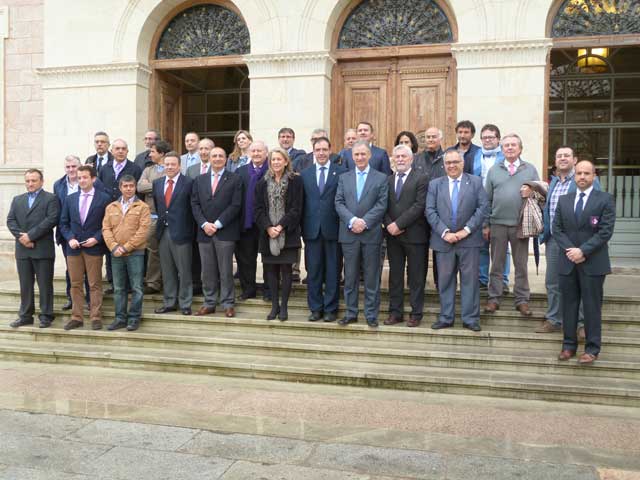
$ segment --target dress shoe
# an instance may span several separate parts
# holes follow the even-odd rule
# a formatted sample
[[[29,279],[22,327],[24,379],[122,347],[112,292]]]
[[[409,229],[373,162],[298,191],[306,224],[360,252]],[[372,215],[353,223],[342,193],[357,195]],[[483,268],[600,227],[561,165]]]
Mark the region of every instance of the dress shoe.
[[[106,295],[112,295],[114,292],[114,288],[112,287],[110,287],[103,291],[103,293]]]
[[[585,352],[579,357],[578,362],[581,365],[591,365],[598,357],[598,355],[591,354]]]
[[[285,306],[281,307],[280,311],[278,315],[278,319],[281,321],[285,321],[288,320],[288,312],[287,307],[283,307]]]
[[[251,293],[250,292],[248,293],[243,293],[237,298],[240,300],[244,301],[256,297],[256,293],[255,292]]]
[[[39,322],[39,328],[49,328],[52,324],[52,320],[46,319],[41,319]]]
[[[234,307],[230,307],[226,309],[225,310],[225,315],[228,319],[229,318],[235,317],[235,311]]]
[[[555,325],[547,320],[545,320],[535,329],[535,333],[550,333],[557,332],[561,330],[561,326]]]
[[[136,321],[130,321],[127,325],[126,327],[127,331],[134,331],[138,330],[139,326],[139,320],[134,320]]]
[[[463,324],[463,328],[465,328],[475,332],[479,332],[482,330],[479,324],[478,323],[474,323],[472,324]]]
[[[500,307],[498,303],[492,301],[488,301],[484,308],[484,312],[487,313],[495,313]]]
[[[586,338],[586,336],[584,326],[580,326],[578,329],[577,334],[579,342],[580,340],[584,341]]]
[[[296,283],[300,283],[300,274],[296,273],[295,273],[293,274],[292,275],[292,282]]]
[[[558,356],[558,360],[565,361],[569,360],[570,359],[576,355],[576,351],[566,350],[562,350],[560,354]]]
[[[162,314],[166,313],[178,311],[176,310],[178,309],[175,306],[171,307],[162,306],[164,307],[159,307],[154,310],[154,313],[158,314]]]
[[[33,319],[29,320],[18,319],[10,323],[10,327],[15,328],[21,327],[22,326],[33,325],[34,321],[32,320]]]
[[[407,322],[407,326],[410,327],[418,327],[420,324],[422,320],[422,316],[420,315],[411,315],[409,320]]]
[[[101,321],[99,320],[95,320],[91,321],[91,329],[94,330],[101,330],[103,326]]]
[[[351,323],[357,323],[357,318],[349,317],[344,316],[341,320],[338,321],[338,325],[345,326]]]
[[[107,326],[107,330],[112,331],[119,329],[121,329],[127,327],[127,322],[121,320],[115,319],[111,324]]]
[[[278,315],[280,312],[280,306],[273,308],[267,316],[266,319],[269,320],[274,320]]]
[[[181,314],[187,316],[193,315],[192,314],[192,310],[190,307],[186,307],[181,309]]]
[[[323,320],[323,321],[328,323],[333,322],[334,322],[337,320],[337,316],[336,312],[332,312],[328,313],[325,313]]]
[[[161,292],[157,289],[153,287],[149,286],[145,286],[143,290],[143,293],[147,295],[152,294],[160,293]]]
[[[448,328],[452,327],[454,325],[439,320],[439,321],[432,323],[431,328],[432,329],[436,330]]]
[[[529,307],[528,303],[521,303],[515,307],[516,310],[520,312],[520,314],[527,317],[531,317],[532,316],[532,312]]]
[[[71,309],[73,305],[71,300],[67,300],[63,305],[61,308],[64,311],[70,310]]]
[[[318,311],[312,311],[308,318],[308,321],[315,322],[320,320],[324,317],[323,316],[322,312]]]
[[[83,326],[83,322],[78,320],[70,320],[65,324],[63,328],[68,331],[69,330],[75,329]]]
[[[215,306],[213,307],[201,306],[197,312],[196,311],[195,316],[200,316],[212,314],[216,312],[216,308]]]
[[[367,325],[372,328],[377,328],[379,325],[377,318],[372,318],[374,319],[367,319]]]
[[[393,325],[404,322],[403,321],[403,319],[401,315],[394,314],[390,314],[388,318],[383,321],[384,325]]]

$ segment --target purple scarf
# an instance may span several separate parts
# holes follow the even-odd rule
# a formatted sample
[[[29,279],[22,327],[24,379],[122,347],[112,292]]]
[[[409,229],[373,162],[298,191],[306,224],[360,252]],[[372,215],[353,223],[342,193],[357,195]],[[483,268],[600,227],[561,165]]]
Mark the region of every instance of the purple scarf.
[[[247,230],[251,228],[255,222],[254,213],[254,207],[255,189],[258,182],[264,175],[268,168],[268,161],[265,161],[260,168],[256,170],[253,163],[249,162],[247,165],[249,176],[249,183],[245,198],[245,210],[244,229]]]

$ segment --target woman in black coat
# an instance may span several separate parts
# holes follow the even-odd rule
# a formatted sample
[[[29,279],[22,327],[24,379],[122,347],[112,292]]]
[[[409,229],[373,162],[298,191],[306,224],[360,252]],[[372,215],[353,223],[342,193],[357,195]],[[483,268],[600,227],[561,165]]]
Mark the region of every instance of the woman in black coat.
[[[259,250],[262,256],[264,275],[272,296],[272,308],[266,320],[278,318],[283,321],[288,319],[288,301],[292,286],[292,266],[297,260],[301,246],[301,230],[300,226],[303,202],[303,183],[299,175],[293,172],[290,159],[286,151],[280,148],[275,148],[269,152],[269,169],[256,186],[255,209],[255,221],[260,231]],[[278,294],[281,289],[281,302]]]

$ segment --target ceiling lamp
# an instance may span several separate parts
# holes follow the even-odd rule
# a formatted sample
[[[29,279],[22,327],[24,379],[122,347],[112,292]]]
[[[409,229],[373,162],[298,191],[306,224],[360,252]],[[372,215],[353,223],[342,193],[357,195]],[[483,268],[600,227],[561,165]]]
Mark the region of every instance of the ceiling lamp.
[[[609,48],[583,48],[578,50],[577,66],[578,66],[582,73],[602,73],[608,71],[608,64],[606,59],[609,54]]]

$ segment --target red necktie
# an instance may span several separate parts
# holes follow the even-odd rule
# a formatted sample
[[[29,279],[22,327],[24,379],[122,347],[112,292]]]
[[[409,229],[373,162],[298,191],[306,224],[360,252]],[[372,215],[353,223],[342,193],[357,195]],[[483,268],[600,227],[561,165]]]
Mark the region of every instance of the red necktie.
[[[168,181],[168,185],[165,192],[165,204],[168,209],[171,201],[171,200],[173,189],[173,183],[174,183],[173,179],[169,179]]]

